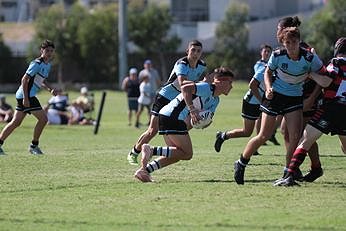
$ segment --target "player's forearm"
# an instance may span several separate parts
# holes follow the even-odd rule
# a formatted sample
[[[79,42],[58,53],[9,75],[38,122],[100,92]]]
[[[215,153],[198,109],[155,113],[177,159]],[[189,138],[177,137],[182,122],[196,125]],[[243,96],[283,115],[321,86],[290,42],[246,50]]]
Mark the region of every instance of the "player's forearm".
[[[193,110],[194,109],[193,107],[192,96],[195,92],[195,84],[193,83],[189,83],[191,84],[183,85],[181,88],[182,94],[185,102],[189,110]]]
[[[28,100],[29,96],[29,92],[28,88],[30,77],[29,77],[25,74],[22,78],[21,83],[23,91],[23,95],[25,99],[26,97]]]
[[[253,78],[252,78],[249,84],[249,87],[253,95],[261,102],[262,100],[262,98],[259,92],[259,85],[257,81],[258,80],[256,80]]]
[[[267,90],[271,89],[272,87],[272,80],[271,82],[272,76],[272,71],[267,67],[264,74],[264,81],[266,89]]]
[[[332,81],[333,80],[329,77],[325,75],[323,75],[313,72],[311,72],[310,75],[313,80],[319,85],[322,87],[328,87]]]

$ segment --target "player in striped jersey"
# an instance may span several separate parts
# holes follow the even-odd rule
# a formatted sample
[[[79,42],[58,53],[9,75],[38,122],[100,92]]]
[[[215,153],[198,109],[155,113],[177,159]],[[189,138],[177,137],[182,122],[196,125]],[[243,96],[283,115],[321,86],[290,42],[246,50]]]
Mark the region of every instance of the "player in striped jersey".
[[[237,184],[244,184],[244,177],[245,169],[252,155],[271,135],[275,128],[275,120],[278,115],[283,115],[286,120],[290,141],[286,149],[287,163],[294,151],[301,135],[303,118],[302,113],[303,104],[302,87],[305,80],[311,71],[311,77],[322,86],[327,86],[328,82],[326,77],[318,74],[312,74],[323,70],[323,64],[316,54],[310,52],[305,49],[299,47],[300,33],[297,27],[290,27],[282,30],[279,35],[279,39],[285,49],[278,49],[273,52],[268,62],[268,65],[265,71],[264,79],[266,88],[265,97],[261,105],[262,115],[262,121],[260,133],[249,141],[239,159],[235,162],[234,167],[235,171],[234,178]],[[275,72],[275,80],[272,79]]]
[[[151,112],[151,116],[149,126],[145,132],[141,134],[138,140],[134,146],[129,153],[127,157],[128,162],[133,165],[138,165],[137,158],[141,150],[142,145],[149,142],[156,135],[158,131],[158,115],[161,108],[167,104],[173,99],[180,93],[180,87],[185,84],[195,82],[202,80],[204,73],[206,69],[206,65],[204,61],[200,59],[202,54],[202,43],[196,40],[192,40],[188,45],[187,51],[187,56],[182,58],[178,60],[175,64],[168,80],[164,87],[162,88],[156,96],[152,108]]]
[[[142,153],[141,168],[135,172],[135,177],[143,182],[151,182],[150,173],[159,169],[175,163],[181,160],[189,160],[193,157],[192,143],[188,131],[191,127],[190,118],[194,123],[200,120],[199,115],[199,110],[209,110],[214,113],[219,103],[219,95],[227,95],[232,88],[233,74],[228,68],[218,68],[210,75],[214,78],[211,84],[207,82],[190,83],[186,84],[181,87],[182,93],[177,96],[168,104],[159,111],[159,134],[163,135],[167,147],[151,146],[148,144],[143,144],[142,149]],[[148,164],[148,162],[153,155],[159,157]]]
[[[272,50],[271,45],[263,44],[260,51],[261,55],[261,59],[257,61],[254,67],[254,75],[251,79],[249,85],[249,89],[243,97],[242,110],[241,116],[243,117],[243,128],[238,128],[228,131],[223,132],[219,131],[216,134],[216,140],[214,146],[216,152],[220,152],[222,144],[226,140],[241,137],[248,137],[252,134],[255,127],[256,123],[260,123],[260,114],[261,116],[260,105],[261,101],[264,94],[264,71],[267,63],[271,54]],[[274,133],[273,138],[273,144],[275,139],[277,143]],[[256,152],[252,155],[259,155],[256,149]]]
[[[46,40],[41,44],[40,50],[41,54],[40,57],[31,62],[26,72],[22,78],[21,84],[16,93],[17,104],[16,111],[12,120],[3,129],[0,134],[0,153],[4,153],[1,147],[5,140],[21,123],[28,113],[35,116],[38,120],[35,127],[32,142],[28,149],[31,154],[43,154],[38,145],[40,136],[48,120],[45,112],[42,108],[39,101],[36,97],[37,92],[42,88],[44,88],[49,91],[52,95],[56,96],[56,90],[48,85],[47,80],[51,67],[50,61],[51,61],[54,55],[55,47],[52,41]]]
[[[314,81],[310,78],[308,78],[304,81],[303,88],[303,129],[311,117],[319,106],[322,95],[321,87]],[[300,19],[296,16],[292,17],[285,17],[280,19],[278,23],[277,30],[277,35],[279,35],[284,28],[291,27],[300,27],[301,23]],[[318,153],[318,144],[315,142],[311,147],[308,152],[311,161],[311,165],[313,168],[317,168],[321,166],[321,165]],[[281,131],[284,136],[285,145],[288,146],[290,142],[285,120],[283,118],[281,125]],[[301,40],[299,46],[315,54],[315,50],[308,44]],[[296,171],[295,178],[298,180],[304,181],[308,179],[303,175],[299,169]],[[287,157],[286,160],[286,164],[284,168],[284,176],[288,170],[288,165],[290,161],[291,157]]]
[[[304,130],[303,135],[298,146],[295,150],[294,154],[290,162],[288,172],[284,178],[279,180],[274,183],[275,186],[292,186],[296,184],[292,176],[303,162],[307,152],[313,143],[315,142],[324,134],[338,135],[341,143],[341,149],[346,155],[346,124],[344,120],[346,117],[346,37],[342,37],[337,40],[334,49],[334,58],[329,63],[326,69],[329,77],[331,77],[331,84],[324,89],[323,102],[319,109],[315,113]],[[321,169],[316,169],[312,168],[309,173],[309,178],[311,182],[321,176]]]

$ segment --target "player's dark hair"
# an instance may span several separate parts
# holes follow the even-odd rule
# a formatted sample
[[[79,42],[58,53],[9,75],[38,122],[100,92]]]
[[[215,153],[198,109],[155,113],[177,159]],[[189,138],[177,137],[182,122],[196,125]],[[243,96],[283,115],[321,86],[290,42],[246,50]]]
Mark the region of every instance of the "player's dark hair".
[[[272,50],[272,47],[270,45],[266,44],[262,44],[260,47],[260,51],[262,51],[264,49],[268,49]]]
[[[296,27],[288,27],[280,31],[280,34],[279,32],[277,39],[278,37],[278,40],[282,45],[283,41],[284,40],[294,38],[296,38],[300,40],[300,32],[298,28]]]
[[[46,40],[41,44],[41,48],[44,49],[48,47],[51,47],[55,49],[55,47],[54,43],[50,40]]]
[[[277,38],[278,42],[281,43],[281,41],[279,39],[279,35],[282,31],[284,29],[288,27],[299,27],[301,24],[301,22],[297,16],[293,16],[295,17],[286,17],[282,18],[278,21]]]
[[[214,68],[213,76],[214,74],[214,78],[221,77],[219,76],[228,77],[232,77],[233,79],[234,75],[231,69],[227,67],[220,67],[215,69]]]
[[[298,16],[293,16],[295,17],[287,17],[281,18],[278,22],[278,27],[282,28],[283,30],[283,28],[292,27],[299,27],[301,25],[301,21],[299,20]]]
[[[335,57],[339,54],[346,54],[346,37],[342,37],[340,38],[339,38],[335,44],[334,49],[334,57]]]
[[[188,47],[189,48],[194,45],[194,46],[198,46],[202,47],[202,43],[200,41],[196,40],[193,40],[189,42]]]

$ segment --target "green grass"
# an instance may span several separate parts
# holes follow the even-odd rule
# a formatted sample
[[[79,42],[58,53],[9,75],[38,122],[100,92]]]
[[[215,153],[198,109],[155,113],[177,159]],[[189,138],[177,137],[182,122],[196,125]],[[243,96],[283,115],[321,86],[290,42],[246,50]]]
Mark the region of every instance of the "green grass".
[[[153,176],[156,183],[144,184],[134,179],[133,174],[137,167],[126,164],[126,155],[143,130],[127,126],[126,105],[125,93],[108,91],[102,122],[98,135],[93,135],[93,126],[47,126],[40,141],[40,146],[46,154],[42,156],[31,156],[27,151],[35,121],[30,115],[8,139],[3,147],[8,155],[0,157],[0,230],[170,230],[346,230],[345,208],[346,202],[346,175],[345,171],[346,159],[340,149],[337,137],[324,136],[318,141],[325,175],[313,183],[304,183],[299,187],[289,188],[273,187],[271,183],[282,175],[284,159],[284,146],[264,146],[260,148],[261,156],[253,157],[246,171],[244,186],[238,186],[233,179],[233,162],[237,160],[249,138],[234,139],[224,143],[221,153],[215,153],[213,146],[216,131],[234,128],[242,125],[240,114],[242,97],[247,88],[245,83],[236,82],[230,96],[222,96],[220,105],[211,126],[204,130],[193,130],[190,134],[193,142],[194,156],[191,161],[184,161],[155,172]],[[151,143],[156,145],[164,143],[162,137],[158,136]],[[38,96],[43,103],[49,98],[48,94],[42,94]],[[303,172],[309,169],[308,158],[302,166]],[[101,92],[96,92],[96,102],[100,101]],[[14,104],[14,96],[9,95],[7,99]],[[70,92],[70,99],[74,98],[77,94]],[[283,143],[282,136],[278,135],[279,141]]]

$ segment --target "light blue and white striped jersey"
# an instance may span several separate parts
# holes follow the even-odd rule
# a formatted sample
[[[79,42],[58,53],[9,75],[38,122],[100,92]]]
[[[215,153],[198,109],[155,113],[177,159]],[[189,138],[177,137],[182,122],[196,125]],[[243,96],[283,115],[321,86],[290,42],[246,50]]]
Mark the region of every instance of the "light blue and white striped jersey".
[[[219,96],[213,96],[215,86],[206,82],[197,82],[196,85],[196,93],[194,94],[193,103],[196,109],[201,110],[209,110],[214,113],[219,103]],[[184,100],[182,93],[180,93],[168,104],[163,107],[160,111],[159,114],[167,116],[173,119],[184,120],[189,115],[189,111]]]
[[[299,60],[293,60],[288,57],[286,49],[277,49],[272,53],[268,62],[268,66],[271,71],[273,71],[276,77],[272,85],[274,91],[287,96],[302,96],[303,92],[303,84],[308,75],[309,72],[317,72],[323,67],[323,63],[316,54],[312,53],[306,49],[300,48],[300,56]]]
[[[51,68],[51,64],[49,63],[45,63],[42,58],[38,58],[38,59],[33,60],[26,71],[26,74],[31,77],[30,78],[28,85],[28,87],[29,97],[33,97],[35,96],[42,86],[42,82],[46,79],[47,79]],[[16,98],[18,99],[22,99],[24,98],[22,85],[21,84],[16,93]]]
[[[196,67],[195,68],[191,68],[188,62],[188,61],[187,57],[182,57],[184,58],[179,59],[175,64],[168,80],[164,87],[159,91],[159,94],[170,100],[174,99],[180,92],[180,87],[177,76],[181,75],[186,76],[187,80],[193,81],[196,82],[201,80],[203,74],[206,69],[206,65],[204,61],[200,60],[198,62]]]
[[[267,63],[263,60],[258,60],[254,66],[254,69],[255,73],[253,77],[255,79],[259,82],[259,92],[261,96],[263,96],[265,87],[264,82],[264,73],[266,66]],[[244,96],[243,99],[249,103],[250,104],[258,104],[262,103],[252,94],[252,92],[250,88]]]

